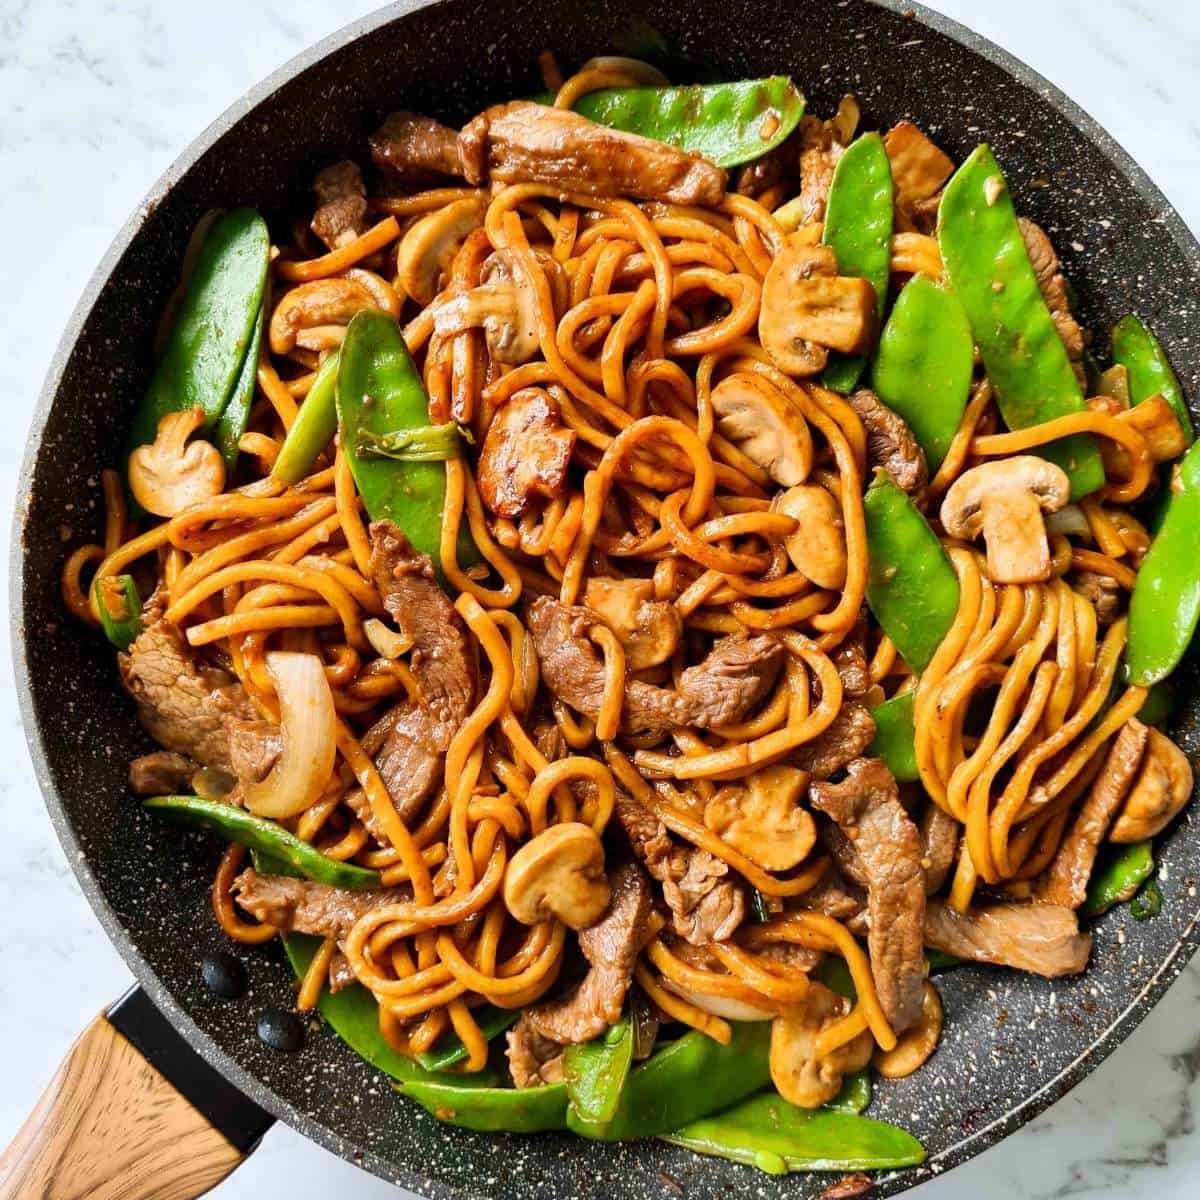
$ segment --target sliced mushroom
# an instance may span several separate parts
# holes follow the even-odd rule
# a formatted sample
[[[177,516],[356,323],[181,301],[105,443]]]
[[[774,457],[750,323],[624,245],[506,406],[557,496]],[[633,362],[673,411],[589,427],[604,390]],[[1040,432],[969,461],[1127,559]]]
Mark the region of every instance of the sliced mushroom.
[[[844,1075],[862,1069],[870,1059],[874,1043],[870,1031],[865,1031],[823,1058],[815,1057],[815,1042],[821,1031],[846,1016],[846,1005],[840,997],[823,985],[813,981],[803,1004],[790,1008],[772,1021],[769,1057],[771,1079],[780,1095],[788,1102],[804,1108],[818,1108],[838,1094]]]
[[[431,305],[437,293],[440,277],[447,271],[462,241],[482,223],[487,201],[481,196],[470,196],[453,202],[422,217],[411,226],[404,235],[397,254],[397,279],[408,295],[421,306]]]
[[[780,369],[795,376],[814,375],[825,367],[829,349],[855,355],[870,347],[876,331],[877,317],[875,290],[868,280],[838,275],[837,255],[827,246],[789,243],[774,259],[764,278],[758,327],[760,341]]]
[[[577,932],[596,923],[607,908],[610,897],[610,888],[605,871],[604,849],[599,837],[587,824],[570,822],[552,826],[526,843],[513,855],[504,878],[503,895],[506,907],[516,920],[527,925],[534,925],[555,917]]]
[[[987,548],[987,570],[994,583],[1023,583],[1043,581],[1050,576],[1050,555],[1042,512],[1056,512],[1069,501],[1070,483],[1064,471],[1056,465],[1035,456],[1020,456],[983,463],[965,472],[947,491],[940,510],[941,521],[949,536],[973,540],[982,531]]]
[[[921,1014],[917,1024],[904,1033],[891,1051],[878,1050],[873,1054],[872,1064],[877,1072],[885,1078],[894,1079],[908,1077],[925,1063],[935,1050],[940,1039],[943,1022],[943,1007],[937,990],[929,980],[925,980],[923,986],[923,1000]]]
[[[526,388],[518,391],[497,412],[489,425],[478,459],[477,480],[482,500],[491,512],[510,519],[522,515],[534,494],[550,499],[562,495],[576,438],[575,432],[564,427],[557,402],[542,388]]]
[[[1167,736],[1151,727],[1144,758],[1140,770],[1122,810],[1110,831],[1109,840],[1118,843],[1133,843],[1154,837],[1174,818],[1190,798],[1193,786],[1193,771],[1189,759]]]
[[[751,375],[738,373],[726,377],[712,391],[711,402],[718,419],[719,432],[738,447],[753,462],[764,469],[775,482],[786,487],[802,483],[810,473],[813,456],[812,437],[805,420],[775,388]]]
[[[225,466],[220,453],[211,443],[201,440],[188,443],[188,439],[205,423],[205,410],[198,408],[166,414],[159,421],[155,441],[139,447],[130,455],[127,474],[130,489],[137,502],[147,511],[161,517],[172,517],[192,505],[220,494],[225,485]]]
[[[539,351],[540,343],[537,299],[532,282],[517,271],[509,251],[501,250],[489,256],[482,269],[480,286],[442,301],[433,308],[435,331],[439,337],[451,336],[471,328],[483,328],[490,355],[494,361],[515,365],[530,361]]]
[[[788,555],[795,567],[821,589],[840,589],[846,580],[847,553],[842,512],[835,498],[823,487],[813,484],[800,484],[780,493],[773,502],[774,509],[797,520],[796,530],[784,539]]]
[[[799,804],[810,778],[805,772],[789,766],[775,765],[756,771],[746,782],[746,786],[727,785],[716,791],[705,807],[704,820],[706,826],[754,862],[770,871],[784,871],[793,868],[806,858],[816,841],[816,829],[812,816]]]
[[[304,331],[315,331],[332,326],[346,326],[359,310],[380,308],[371,291],[357,280],[342,277],[316,280],[301,284],[287,292],[274,308],[269,327],[269,339],[272,352],[285,355],[298,344],[304,345]]]
[[[1131,408],[1119,398],[1106,394],[1100,394],[1087,399],[1088,409],[1113,417],[1137,431],[1145,439],[1154,462],[1162,463],[1179,457],[1187,447],[1187,440],[1179,421],[1169,403],[1159,394],[1153,395]],[[1107,476],[1126,479],[1132,471],[1126,449],[1110,439],[1104,437],[1100,442],[1100,450]]]
[[[619,579],[602,576],[589,577],[585,590],[584,603],[605,620],[620,640],[625,651],[627,669],[637,671],[660,665],[670,659],[678,645],[682,634],[682,622],[678,611],[672,602],[654,599],[654,586],[652,580],[632,578]]]

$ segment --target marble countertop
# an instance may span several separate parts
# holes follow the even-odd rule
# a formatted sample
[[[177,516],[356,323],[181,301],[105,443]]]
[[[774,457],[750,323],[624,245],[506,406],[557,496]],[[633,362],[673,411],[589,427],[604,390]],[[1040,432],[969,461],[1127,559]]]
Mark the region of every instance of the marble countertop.
[[[256,81],[316,40],[376,6],[371,0],[208,0],[195,4],[124,0],[0,0],[0,226],[5,233],[8,284],[0,295],[0,324],[7,344],[0,360],[0,389],[9,413],[0,432],[0,511],[11,512],[26,426],[62,324],[110,239],[153,181],[194,136]],[[1200,1098],[1200,966],[1199,960],[1186,971],[1153,1014],[1097,1072],[1031,1125],[967,1165],[918,1189],[919,1200],[1042,1200],[1070,1196],[1096,1200],[1183,1200],[1200,1194],[1200,1135],[1194,1118]],[[22,736],[7,644],[0,655],[0,824],[8,847],[0,861],[0,909],[5,915],[5,968],[0,974],[0,1147],[15,1133],[78,1031],[130,981],[77,887],[42,806]],[[1167,0],[939,0],[933,5],[1010,49],[1070,94],[1128,148],[1196,230],[1200,225],[1200,6]],[[215,1191],[215,1196],[323,1200],[330,1195],[394,1198],[398,1189],[359,1171],[283,1127],[275,1128],[245,1166]]]

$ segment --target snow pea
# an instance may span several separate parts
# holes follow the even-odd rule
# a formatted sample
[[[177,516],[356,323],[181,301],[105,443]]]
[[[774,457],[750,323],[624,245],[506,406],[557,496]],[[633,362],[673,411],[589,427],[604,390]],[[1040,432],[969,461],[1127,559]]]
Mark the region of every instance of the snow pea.
[[[868,750],[868,754],[882,759],[899,782],[916,782],[920,777],[915,755],[914,692],[908,691],[886,701],[870,710],[876,726],[875,736]]]
[[[586,94],[575,103],[573,110],[601,125],[665,142],[687,152],[698,153],[722,168],[747,164],[776,148],[794,131],[805,111],[805,98],[788,76],[772,76],[760,79],[665,88],[647,87],[604,89]],[[538,99],[550,103],[553,98],[545,94]]]
[[[473,1131],[523,1133],[564,1129],[566,1122],[568,1103],[566,1084],[560,1083],[522,1089],[466,1086],[462,1084],[415,1079],[402,1081],[397,1085],[400,1093],[414,1100],[440,1121]]]
[[[666,1136],[664,1140],[702,1154],[712,1155],[747,1164],[774,1175],[798,1171],[839,1171],[890,1168],[920,1164],[926,1156],[922,1145],[906,1131],[870,1118],[826,1109],[808,1110],[792,1106],[776,1095],[763,1094],[717,1115],[696,1121]]]
[[[93,593],[102,628],[111,643],[121,650],[126,650],[142,631],[143,626],[141,601],[135,582],[129,574],[114,576],[97,577],[93,584]]]
[[[250,341],[229,400],[216,425],[213,439],[225,462],[227,471],[232,471],[240,451],[239,442],[246,429],[255,394],[261,345],[266,320],[264,309],[260,308]]]
[[[954,955],[935,949],[927,947],[924,952],[926,962],[929,975],[936,975],[963,965],[967,961]]]
[[[205,427],[211,430],[218,424],[238,385],[260,317],[268,269],[270,240],[266,224],[255,210],[243,207],[224,213],[212,223],[199,252],[162,357],[131,425],[129,450],[153,441],[162,415],[200,407],[205,413]]]
[[[439,1040],[432,1050],[419,1054],[416,1059],[422,1067],[429,1071],[442,1071],[460,1062],[468,1056],[469,1051],[457,1034],[451,1032]],[[488,1006],[473,1012],[473,1016],[485,1038],[490,1041],[513,1025],[520,1018],[520,1009],[504,1009]]]
[[[872,1094],[872,1083],[869,1068],[865,1068],[845,1077],[841,1090],[836,1097],[825,1104],[823,1108],[834,1111],[856,1114],[864,1112],[871,1102]]]
[[[1150,879],[1131,902],[1130,907],[1131,914],[1135,920],[1140,922],[1158,916],[1162,909],[1164,900],[1160,886],[1155,879]]]
[[[218,833],[230,841],[268,855],[302,877],[340,889],[353,890],[380,887],[380,878],[378,872],[328,857],[275,822],[258,817],[234,805],[190,795],[167,795],[147,798],[144,803],[145,808],[177,823]]]
[[[336,386],[336,406],[343,449],[366,510],[372,520],[390,519],[402,529],[416,550],[429,555],[436,566],[440,561],[439,546],[446,482],[445,467],[442,461],[400,461],[359,453],[361,439],[379,439],[400,431],[429,429],[429,398],[398,326],[392,318],[377,310],[363,310],[352,319],[341,346]],[[467,564],[478,560],[464,521],[459,544],[459,562]]]
[[[823,230],[823,241],[835,251],[841,275],[867,279],[875,289],[878,319],[882,319],[888,291],[894,209],[894,191],[889,158],[880,135],[873,132],[860,136],[846,150],[836,165],[830,187]],[[866,357],[833,355],[823,374],[823,384],[833,390],[846,394],[854,388],[866,363]]]
[[[622,1141],[665,1134],[731,1105],[768,1085],[770,1078],[768,1061],[770,1022],[733,1023],[731,1043],[722,1045],[695,1030],[688,1033],[631,1071],[610,1122],[589,1122],[572,1108],[566,1116],[569,1129],[586,1138],[607,1141]]]
[[[883,329],[873,367],[871,385],[883,403],[903,417],[926,453],[930,472],[935,473],[946,455],[968,401],[973,375],[974,342],[966,315],[954,291],[924,275],[916,275],[903,288]]]
[[[629,1076],[633,1059],[633,1027],[629,1019],[624,1019],[601,1036],[588,1042],[568,1046],[564,1054],[564,1076],[571,1107],[584,1121],[601,1124],[611,1121],[616,1114],[622,1091]]]
[[[1114,362],[1126,367],[1128,374],[1130,401],[1135,406],[1154,394],[1161,394],[1170,406],[1178,419],[1189,444],[1194,440],[1194,431],[1189,411],[1178,379],[1158,339],[1136,315],[1123,316],[1114,326],[1111,333],[1112,350]]]
[[[1200,616],[1200,445],[1194,443],[1181,460],[1159,529],[1139,569],[1130,602],[1127,653],[1130,682],[1143,687],[1164,680],[1180,662],[1190,643]]]
[[[1013,430],[1086,409],[1083,395],[1040,289],[1018,225],[1013,203],[1000,168],[987,144],[982,144],[966,159],[945,187],[939,210],[937,235],[946,274],[964,308],[1005,421]],[[1101,488],[1106,478],[1097,446],[1089,435],[1076,435],[1037,449],[1037,453],[1061,466],[1071,479],[1073,499]]]
[[[273,464],[271,474],[289,484],[298,483],[308,472],[313,463],[333,438],[337,430],[336,394],[339,354],[336,350],[327,356],[321,365]]]
[[[1080,910],[1082,916],[1090,917],[1099,915],[1115,905],[1133,898],[1143,883],[1153,874],[1155,864],[1149,840],[1110,850],[1096,866],[1088,883],[1086,899]]]
[[[1137,715],[1139,720],[1145,724],[1161,727],[1174,713],[1178,707],[1180,698],[1172,681],[1168,679],[1160,682],[1151,687],[1145,701]]]
[[[959,602],[959,583],[946,551],[917,507],[883,470],[878,471],[864,497],[869,560],[867,601],[879,624],[895,644],[904,661],[916,673],[924,669],[952,624]]]

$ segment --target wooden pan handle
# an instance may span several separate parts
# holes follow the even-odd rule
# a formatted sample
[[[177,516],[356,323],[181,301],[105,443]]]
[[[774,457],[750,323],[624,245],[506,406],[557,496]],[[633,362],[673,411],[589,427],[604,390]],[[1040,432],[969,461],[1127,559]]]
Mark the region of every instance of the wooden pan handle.
[[[0,1200],[189,1200],[202,1195],[232,1172],[253,1148],[263,1129],[252,1130],[252,1141],[237,1146],[148,1059],[163,1054],[147,1054],[119,1031],[107,1014],[98,1015],[73,1046],[30,1116],[0,1159]],[[198,1062],[202,1062],[173,1029],[170,1034]],[[201,1064],[224,1088],[233,1089],[205,1064]],[[235,1091],[234,1109],[249,1103]],[[264,1129],[271,1119],[262,1113]],[[222,1106],[225,1116],[232,1106]]]

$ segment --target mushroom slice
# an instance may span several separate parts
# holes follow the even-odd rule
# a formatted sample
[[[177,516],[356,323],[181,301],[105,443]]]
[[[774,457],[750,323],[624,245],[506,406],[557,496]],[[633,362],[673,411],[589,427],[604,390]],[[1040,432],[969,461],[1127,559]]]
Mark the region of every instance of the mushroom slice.
[[[1137,431],[1145,438],[1154,462],[1160,463],[1172,460],[1180,456],[1188,446],[1186,436],[1174,411],[1161,394],[1155,394],[1119,414],[1118,419]]]
[[[523,514],[533,494],[553,499],[562,494],[576,438],[575,432],[563,426],[558,405],[548,393],[538,388],[525,388],[517,392],[497,411],[488,428],[478,459],[477,480],[481,498],[489,510],[500,517],[514,518]]]
[[[704,815],[704,825],[767,871],[786,871],[796,866],[807,857],[816,839],[813,817],[799,805],[808,783],[808,773],[789,766],[775,765],[758,770],[747,780],[747,786],[726,786],[719,789],[706,804]]]
[[[601,576],[589,577],[585,590],[584,603],[601,617],[612,629],[620,640],[625,651],[627,669],[637,671],[660,665],[670,659],[678,645],[682,634],[682,621],[674,603],[654,599],[654,586],[652,580],[635,578],[619,579]]]
[[[810,473],[813,456],[812,438],[806,421],[775,388],[751,375],[738,373],[726,377],[712,391],[711,402],[718,419],[718,430],[777,483],[787,487],[802,483]]]
[[[876,1050],[871,1064],[882,1077],[891,1079],[902,1078],[912,1074],[926,1062],[936,1048],[940,1038],[943,1024],[943,1006],[935,986],[928,979],[923,982],[923,998],[921,1014],[917,1024],[905,1032],[891,1051]]]
[[[1154,837],[1174,818],[1191,797],[1193,783],[1193,770],[1187,757],[1168,737],[1151,727],[1144,758],[1140,770],[1122,810],[1110,831],[1109,840],[1118,843],[1133,843]]]
[[[316,330],[328,326],[346,326],[357,312],[381,307],[370,290],[360,282],[351,278],[337,277],[310,281],[293,288],[280,299],[272,314],[269,329],[269,342],[273,352],[282,355],[292,350],[303,337],[303,331]]]
[[[604,848],[598,835],[587,825],[575,821],[552,826],[523,845],[510,860],[503,884],[503,897],[510,914],[522,924],[535,925],[555,917],[577,932],[595,924],[607,908],[610,900],[610,888],[605,871]]]
[[[438,337],[451,336],[470,328],[483,327],[489,352],[494,361],[515,365],[530,361],[540,350],[538,303],[533,283],[517,270],[509,252],[503,249],[489,256],[481,271],[481,284],[467,292],[443,300],[433,308],[435,331]]]
[[[842,512],[838,502],[824,487],[814,484],[800,484],[780,493],[773,502],[773,509],[797,520],[797,528],[784,539],[786,550],[794,566],[812,582],[822,589],[840,589],[846,580],[847,553]]]
[[[155,442],[137,447],[130,455],[127,474],[129,486],[135,500],[147,511],[162,517],[173,517],[190,506],[220,494],[225,485],[225,467],[220,452],[211,443],[201,440],[188,443],[188,439],[205,423],[204,409],[197,407],[186,411],[165,414],[159,421]]]
[[[789,243],[774,259],[764,278],[758,327],[760,341],[780,369],[795,376],[814,375],[825,367],[829,348],[853,355],[870,347],[876,331],[877,317],[875,290],[868,280],[838,275],[837,255],[827,246]]]
[[[948,489],[939,512],[944,529],[949,536],[973,540],[982,531],[987,549],[987,572],[994,583],[1026,583],[1048,580],[1050,573],[1050,555],[1042,512],[1056,512],[1069,501],[1070,483],[1064,471],[1053,463],[1034,456],[1019,456],[983,463],[968,470]]]
[[[820,1032],[845,1016],[847,1006],[839,996],[823,985],[814,981],[810,985],[804,1003],[790,1008],[772,1021],[769,1056],[771,1079],[780,1095],[788,1102],[803,1108],[818,1108],[838,1094],[844,1075],[862,1069],[871,1058],[873,1040],[869,1031],[865,1031],[824,1057],[816,1058],[815,1043]]]
[[[402,239],[397,255],[397,279],[408,295],[422,307],[431,304],[436,296],[441,275],[447,271],[462,241],[482,223],[487,201],[481,196],[471,196],[453,202],[422,217],[409,228]]]

